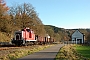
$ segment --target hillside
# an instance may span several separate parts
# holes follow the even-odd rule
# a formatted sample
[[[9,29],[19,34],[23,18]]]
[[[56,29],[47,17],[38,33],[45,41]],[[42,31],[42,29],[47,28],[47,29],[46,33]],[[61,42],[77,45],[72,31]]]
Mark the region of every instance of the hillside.
[[[74,31],[77,30],[77,29],[68,29],[60,28],[55,26],[49,25],[44,25],[44,26],[46,33],[47,34],[51,36],[55,41],[60,41],[58,42],[66,40],[71,40],[71,36]],[[4,32],[0,32],[0,42],[8,42],[6,41],[10,42],[11,38],[8,34]],[[78,29],[80,32],[84,33],[85,35],[85,39],[87,40],[88,33],[90,32],[90,29]]]
[[[72,34],[75,30],[79,30],[81,32],[85,34],[85,40],[87,40],[88,33],[90,32],[90,29],[68,29],[60,28],[55,26],[49,25],[45,25],[45,29],[48,34],[56,39],[56,41],[71,40],[71,36]],[[50,32],[51,31],[53,32]]]

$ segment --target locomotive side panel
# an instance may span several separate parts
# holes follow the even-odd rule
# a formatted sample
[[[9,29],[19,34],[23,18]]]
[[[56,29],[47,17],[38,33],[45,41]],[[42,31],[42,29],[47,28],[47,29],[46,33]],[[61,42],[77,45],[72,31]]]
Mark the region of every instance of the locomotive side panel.
[[[33,31],[23,31],[23,38],[27,41],[37,41],[35,39],[35,35]]]
[[[37,41],[35,39],[35,35],[33,31],[31,31],[27,33],[27,37],[26,41]]]

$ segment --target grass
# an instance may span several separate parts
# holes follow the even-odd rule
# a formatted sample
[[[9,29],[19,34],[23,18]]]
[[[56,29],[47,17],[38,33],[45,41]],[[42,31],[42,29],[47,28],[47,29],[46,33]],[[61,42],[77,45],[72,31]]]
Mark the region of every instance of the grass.
[[[75,45],[65,45],[65,46],[61,48],[56,56],[55,60],[77,60],[79,59],[75,59],[79,57],[75,56],[75,52],[76,53],[73,47]]]
[[[29,47],[26,48],[14,50],[13,52],[9,51],[10,52],[12,53],[5,55],[2,57],[0,57],[0,60],[15,60],[22,57],[26,56],[35,52],[37,52],[44,49],[49,47],[53,45],[45,45],[41,46],[31,48]]]
[[[90,47],[87,48],[86,46],[81,47],[80,45],[73,45],[73,44],[68,44],[63,47],[59,50],[58,54],[56,56],[55,60],[90,60],[90,59],[88,59],[90,57]],[[87,53],[89,53],[87,54]],[[83,49],[84,49],[84,50]],[[88,52],[89,51],[89,52]],[[85,56],[84,56],[85,55]],[[87,56],[87,57],[86,56]]]
[[[83,56],[87,58],[90,58],[90,46],[83,46],[85,45],[81,46],[83,45],[77,45],[76,47],[76,51]]]

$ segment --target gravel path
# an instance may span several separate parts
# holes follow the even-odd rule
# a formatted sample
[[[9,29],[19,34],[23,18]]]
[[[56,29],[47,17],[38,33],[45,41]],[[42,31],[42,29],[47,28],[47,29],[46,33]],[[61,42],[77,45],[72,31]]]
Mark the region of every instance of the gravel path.
[[[57,56],[56,55],[61,47],[65,45],[63,44],[58,44],[49,48],[46,48],[46,49],[32,54],[22,58],[18,59],[19,60],[55,60],[53,59]]]

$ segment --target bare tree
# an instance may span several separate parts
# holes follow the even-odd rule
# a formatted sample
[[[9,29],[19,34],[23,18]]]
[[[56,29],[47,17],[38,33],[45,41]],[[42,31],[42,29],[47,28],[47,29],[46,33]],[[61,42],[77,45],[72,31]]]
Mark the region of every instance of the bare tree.
[[[27,4],[25,3],[23,4],[11,7],[9,11],[9,14],[12,15],[13,15],[13,21],[15,26],[19,26],[17,27],[21,29],[22,28],[29,27],[34,30],[36,34],[40,34],[41,32],[41,34],[45,32],[44,27],[42,22],[38,16],[38,15],[34,8],[31,4]]]

